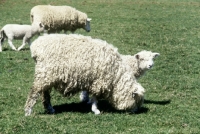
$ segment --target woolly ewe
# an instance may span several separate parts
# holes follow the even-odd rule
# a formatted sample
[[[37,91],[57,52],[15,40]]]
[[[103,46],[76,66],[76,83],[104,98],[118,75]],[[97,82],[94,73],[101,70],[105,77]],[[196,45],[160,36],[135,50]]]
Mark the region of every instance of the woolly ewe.
[[[143,102],[144,89],[136,80],[134,75],[127,65],[124,64],[121,56],[118,52],[116,48],[106,42],[99,39],[93,39],[90,37],[79,35],[69,34],[71,35],[56,34],[41,36],[32,43],[31,48],[31,54],[36,63],[35,68],[35,73],[34,82],[27,100],[25,106],[25,116],[31,115],[32,109],[36,102],[40,94],[42,97],[43,103],[45,110],[49,113],[53,113],[55,112],[51,105],[50,98],[50,92],[53,87],[63,95],[74,94],[81,91],[85,90],[96,98],[106,99],[115,108],[119,110],[129,110],[133,111],[141,106]]]
[[[67,31],[75,32],[76,29],[82,28],[86,30],[88,33],[90,30],[90,23],[91,19],[87,17],[88,16],[84,13],[75,9],[75,8],[68,6],[60,6],[42,5],[37,5],[31,9],[30,18],[31,18],[31,22],[32,24],[34,23],[43,22],[41,23],[45,26],[45,30],[47,30],[49,34],[50,33],[54,33],[58,32],[58,33],[63,30],[64,30],[66,34]]]

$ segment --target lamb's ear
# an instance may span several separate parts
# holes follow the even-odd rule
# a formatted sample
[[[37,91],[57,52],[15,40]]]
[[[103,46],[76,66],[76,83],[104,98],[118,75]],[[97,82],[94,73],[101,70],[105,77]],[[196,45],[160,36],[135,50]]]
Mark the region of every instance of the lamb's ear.
[[[153,57],[155,58],[159,56],[161,54],[157,53],[153,53]]]
[[[91,21],[92,19],[91,18],[87,18],[87,21]]]

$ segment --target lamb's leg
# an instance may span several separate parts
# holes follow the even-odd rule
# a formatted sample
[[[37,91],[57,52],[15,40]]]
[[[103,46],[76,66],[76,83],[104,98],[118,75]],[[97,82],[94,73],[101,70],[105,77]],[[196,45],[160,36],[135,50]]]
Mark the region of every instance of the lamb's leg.
[[[8,39],[8,43],[12,49],[16,51],[17,50],[13,44],[12,41],[12,39]]]
[[[100,110],[99,112],[97,104],[98,102],[95,96],[93,96],[91,100],[92,102],[92,110],[96,115],[100,114]]]
[[[18,48],[18,52],[19,51],[25,46],[26,42],[26,39],[28,43],[29,42],[31,41],[25,37],[23,39],[22,45]]]
[[[50,100],[50,90],[45,90],[42,94],[42,100],[44,108],[46,113],[53,114],[55,111],[52,106]]]
[[[4,39],[1,39],[0,42],[0,52],[2,52],[2,48],[3,42]]]
[[[25,116],[30,116],[32,111],[32,107],[34,106],[36,102],[39,97],[40,93],[37,91],[32,87],[31,91],[26,102],[25,107]]]

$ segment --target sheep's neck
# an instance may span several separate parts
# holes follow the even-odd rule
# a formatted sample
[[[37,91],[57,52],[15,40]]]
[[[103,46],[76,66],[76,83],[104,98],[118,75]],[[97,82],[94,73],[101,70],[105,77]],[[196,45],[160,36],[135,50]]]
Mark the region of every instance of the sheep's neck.
[[[142,69],[138,68],[136,73],[134,74],[137,80],[138,79],[144,74],[144,71]]]

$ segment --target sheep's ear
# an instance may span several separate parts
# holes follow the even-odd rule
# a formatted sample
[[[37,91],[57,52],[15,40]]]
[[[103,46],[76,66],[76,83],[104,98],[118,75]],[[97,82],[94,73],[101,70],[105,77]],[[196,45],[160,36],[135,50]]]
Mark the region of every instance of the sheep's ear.
[[[161,54],[157,53],[153,53],[153,57],[155,58],[159,56]]]
[[[136,54],[135,58],[136,56],[136,59],[138,59],[140,58],[139,54]]]
[[[87,21],[91,21],[92,19],[91,18],[87,18]]]

